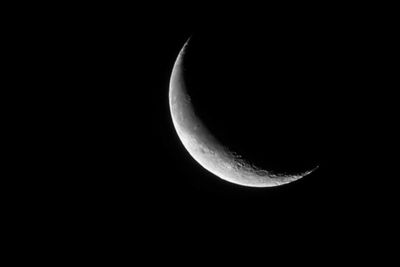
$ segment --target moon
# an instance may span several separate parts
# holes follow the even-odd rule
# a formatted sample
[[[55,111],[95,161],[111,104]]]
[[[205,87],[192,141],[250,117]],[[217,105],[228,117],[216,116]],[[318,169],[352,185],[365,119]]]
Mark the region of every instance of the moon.
[[[186,86],[184,71],[185,65],[185,52],[190,40],[190,37],[184,45],[176,59],[170,79],[169,90],[169,103],[170,111],[174,127],[181,142],[192,157],[204,168],[218,177],[226,181],[243,186],[254,187],[271,187],[283,185],[297,180],[311,173],[318,168],[318,166],[313,169],[299,174],[293,175],[278,173],[262,169],[249,162],[241,156],[219,142],[202,121],[196,113],[191,102],[191,98]]]

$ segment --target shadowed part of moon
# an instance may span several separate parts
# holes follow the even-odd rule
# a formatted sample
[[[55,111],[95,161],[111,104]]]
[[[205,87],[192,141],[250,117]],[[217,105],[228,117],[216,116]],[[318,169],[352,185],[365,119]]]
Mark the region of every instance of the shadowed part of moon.
[[[188,152],[201,166],[222,179],[240,185],[254,187],[270,187],[285,184],[299,179],[313,172],[317,167],[309,171],[296,175],[277,174],[266,170],[261,169],[248,162],[235,152],[231,151],[217,140],[210,132],[201,120],[196,114],[192,104],[191,99],[186,87],[184,72],[184,57],[190,38],[182,48],[175,62],[170,80],[169,101],[171,114],[174,126],[181,141]]]

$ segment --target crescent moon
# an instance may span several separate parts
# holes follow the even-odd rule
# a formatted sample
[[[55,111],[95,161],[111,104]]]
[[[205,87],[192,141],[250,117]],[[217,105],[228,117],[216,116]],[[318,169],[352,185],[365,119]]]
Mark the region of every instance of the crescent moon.
[[[179,138],[186,149],[189,153],[200,165],[213,174],[226,181],[243,186],[254,187],[271,187],[286,184],[297,180],[313,172],[318,166],[311,170],[295,175],[279,174],[258,168],[244,159],[239,155],[225,146],[217,140],[196,114],[192,104],[190,96],[187,90],[184,75],[184,57],[190,38],[189,38],[184,45],[176,59],[170,79],[169,92],[169,103],[173,124]]]

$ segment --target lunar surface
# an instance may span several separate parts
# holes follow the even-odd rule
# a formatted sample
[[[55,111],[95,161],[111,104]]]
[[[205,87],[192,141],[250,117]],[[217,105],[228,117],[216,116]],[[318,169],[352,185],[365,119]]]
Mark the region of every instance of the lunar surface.
[[[311,170],[296,175],[280,174],[265,170],[255,166],[227,147],[217,140],[196,114],[191,101],[190,95],[186,87],[184,71],[185,52],[190,40],[190,38],[182,48],[175,62],[170,80],[169,97],[170,110],[174,126],[179,137],[184,146],[189,153],[200,165],[213,174],[226,181],[240,185],[252,187],[270,187],[277,186],[289,183],[299,179],[313,172],[318,166]]]

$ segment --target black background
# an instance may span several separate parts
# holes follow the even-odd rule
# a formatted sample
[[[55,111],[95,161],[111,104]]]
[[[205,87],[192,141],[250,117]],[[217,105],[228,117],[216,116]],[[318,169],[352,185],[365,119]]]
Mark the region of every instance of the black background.
[[[29,63],[26,68],[35,69],[27,80],[36,86],[25,95],[27,100],[38,98],[37,113],[25,115],[34,121],[29,130],[35,143],[27,157],[35,157],[39,162],[30,168],[42,178],[27,182],[26,188],[41,188],[34,195],[35,202],[24,204],[34,210],[33,217],[48,216],[47,227],[63,227],[64,233],[96,243],[112,240],[121,247],[139,246],[145,250],[164,251],[174,243],[179,243],[189,251],[197,245],[208,247],[256,250],[262,255],[271,250],[298,250],[310,242],[319,253],[325,253],[324,245],[338,244],[345,254],[352,254],[352,244],[375,237],[373,223],[385,219],[386,187],[373,172],[372,165],[377,164],[375,110],[380,99],[375,90],[377,81],[382,82],[381,58],[385,57],[382,45],[387,35],[372,16],[351,8],[298,7],[247,9],[205,8],[198,6],[183,5],[172,9],[96,6],[61,9],[35,19],[40,23],[22,23],[24,41],[19,43],[21,57]],[[228,183],[205,171],[186,151],[177,136],[171,120],[168,102],[169,79],[177,54],[191,35],[191,44],[188,51],[187,77],[195,109],[219,139],[261,166],[281,172],[298,172],[319,165],[319,169],[307,177],[284,186],[269,188],[250,188]]]

